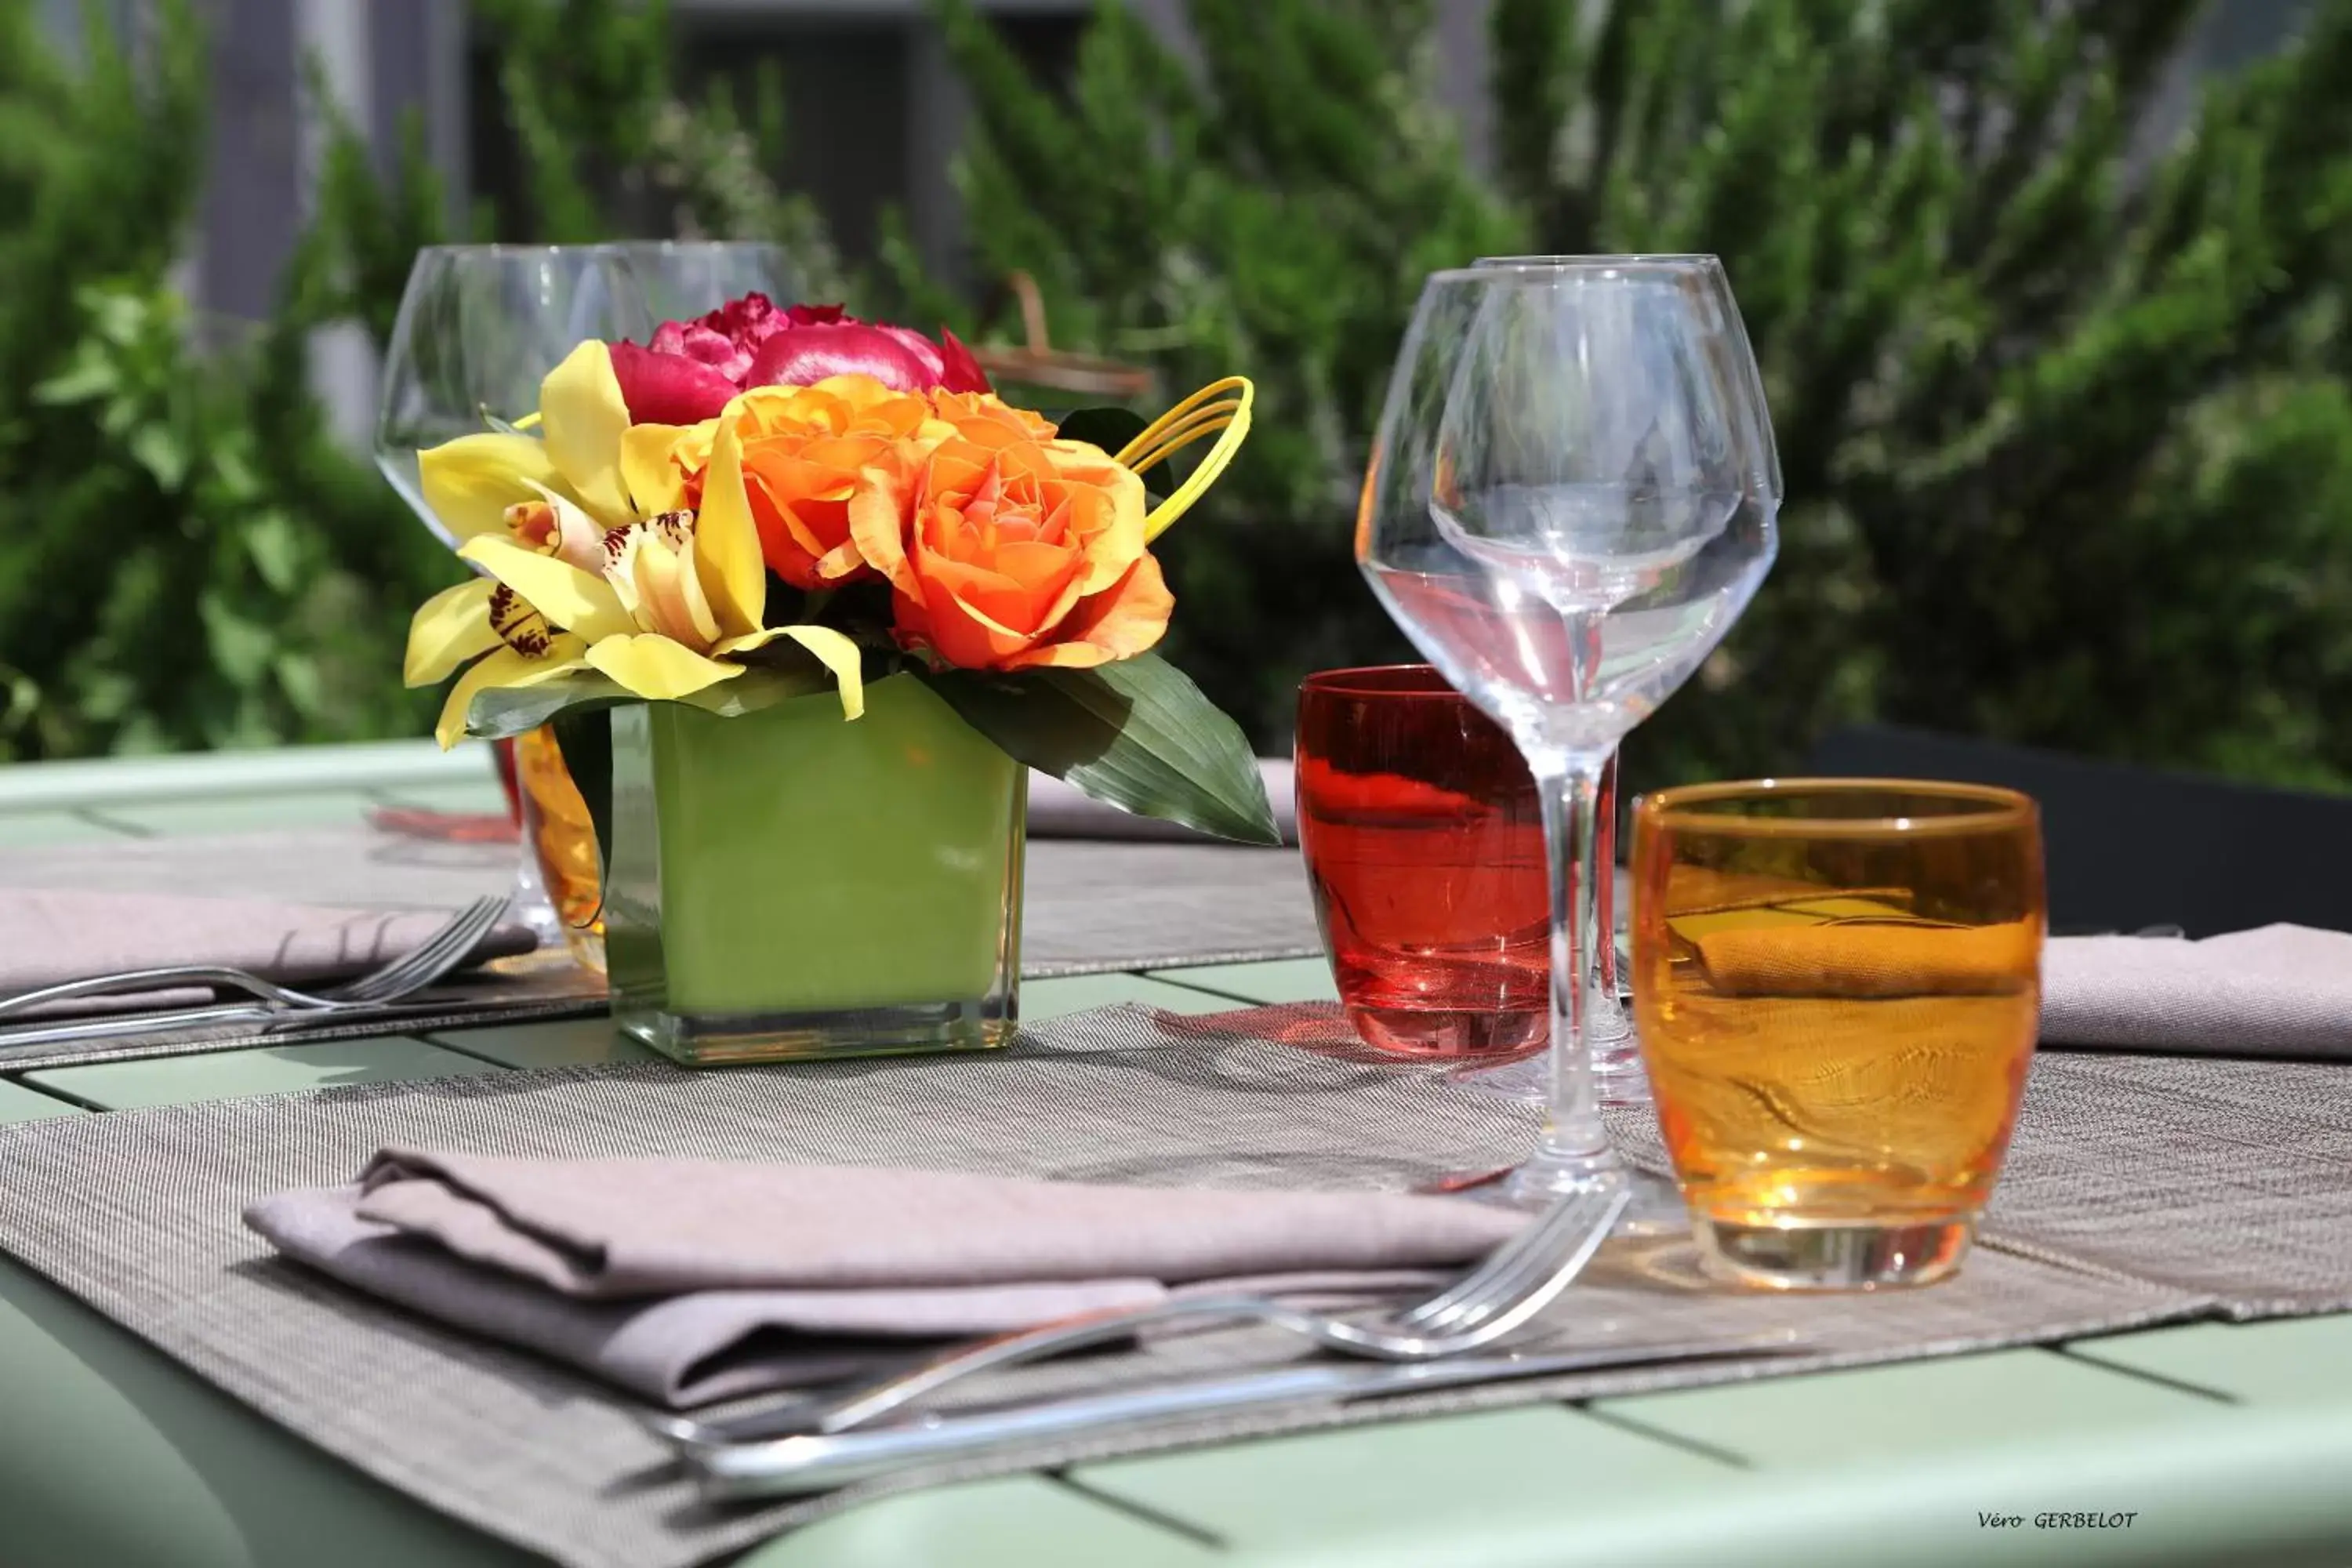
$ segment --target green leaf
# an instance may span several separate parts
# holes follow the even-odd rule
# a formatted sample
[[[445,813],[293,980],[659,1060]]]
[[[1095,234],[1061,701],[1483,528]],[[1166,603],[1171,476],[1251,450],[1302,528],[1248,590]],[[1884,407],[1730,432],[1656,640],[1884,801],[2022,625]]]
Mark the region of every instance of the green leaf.
[[[281,651],[273,661],[273,668],[279,686],[296,710],[306,715],[317,714],[326,708],[326,690],[318,662],[308,654],[291,651]]]
[[[1057,421],[1058,432],[1065,438],[1088,442],[1114,456],[1148,427],[1148,422],[1133,410],[1120,405],[1096,405],[1075,410]],[[1141,476],[1148,494],[1155,500],[1163,499],[1174,489],[1177,481],[1171,465],[1164,461]]]
[[[523,430],[491,411],[487,403],[478,404],[481,418],[488,430],[498,434],[524,437],[528,438],[538,438],[535,432]]]
[[[581,705],[558,713],[550,725],[567,770],[585,804],[597,847],[601,890],[609,880],[612,837],[613,754],[609,704]]]
[[[1244,843],[1276,845],[1282,840],[1248,742],[1237,725],[1206,699],[1190,679],[1155,655],[1148,654],[1088,670],[1039,669],[1006,676],[967,671],[924,672],[923,677],[966,721],[1018,761],[1071,784],[1086,795],[1118,807]]]
[[[115,367],[99,353],[85,349],[67,370],[34,386],[31,396],[36,403],[52,405],[67,405],[109,395],[116,390],[121,381]]]
[[[277,644],[268,626],[241,614],[222,593],[207,590],[199,598],[197,609],[205,631],[207,649],[217,668],[241,688],[254,684],[268,668]]]
[[[1118,405],[1098,405],[1076,409],[1057,421],[1058,432],[1063,438],[1088,442],[1111,454],[1116,454],[1147,428],[1148,422],[1132,409]]]
[[[476,695],[467,711],[467,734],[478,739],[508,739],[526,732],[577,710],[603,710],[617,703],[645,700],[599,673],[582,669],[528,686],[488,689]],[[792,698],[834,689],[829,675],[815,669],[754,668],[743,675],[677,700],[729,719],[759,710]]]
[[[618,702],[638,700],[624,688],[597,673],[583,670],[548,679],[530,686],[487,689],[475,695],[467,715],[467,734],[482,740],[510,739],[548,723],[562,712],[588,706],[608,707]]]
[[[242,542],[266,585],[281,594],[293,592],[299,584],[303,540],[290,518],[281,510],[260,511],[250,518],[242,532]]]
[[[744,675],[677,700],[726,719],[758,711],[787,700],[835,689],[835,683],[830,673],[804,653],[784,665],[754,664]],[[741,657],[748,660],[769,651],[763,648]]]

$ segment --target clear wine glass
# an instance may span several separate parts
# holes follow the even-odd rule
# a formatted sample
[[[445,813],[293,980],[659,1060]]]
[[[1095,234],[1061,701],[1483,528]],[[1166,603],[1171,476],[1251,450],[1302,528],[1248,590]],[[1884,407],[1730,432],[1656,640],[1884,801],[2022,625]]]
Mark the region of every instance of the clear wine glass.
[[[703,240],[614,241],[602,247],[605,255],[620,264],[635,286],[653,322],[690,320],[751,292],[761,293],[781,308],[800,300],[799,275],[782,247],[764,242]]]
[[[1519,1200],[1636,1180],[1610,1144],[1600,1113],[1591,1054],[1599,969],[1597,793],[1619,741],[1692,674],[1744,609],[1774,559],[1781,485],[1759,374],[1720,263],[1705,256],[1635,256],[1499,262],[1432,275],[1399,354],[1362,493],[1356,539],[1357,560],[1386,608],[1428,659],[1515,739],[1542,789],[1552,887],[1552,969],[1549,1112],[1541,1143],[1505,1186]],[[1669,1188],[1646,1181],[1634,1210],[1661,1219],[1678,1209]]]
[[[535,410],[545,374],[586,338],[648,340],[656,321],[633,269],[600,246],[437,246],[418,251],[385,352],[374,450],[377,465],[428,529],[456,545],[418,489],[416,453],[447,440],[490,428],[489,418],[514,421]]]
[[[1649,1087],[1641,1062],[1636,1027],[1624,1001],[1625,991],[1616,935],[1617,923],[1629,914],[1618,897],[1615,874],[1617,817],[1623,808],[1617,784],[1620,759],[1612,749],[1601,785],[1595,889],[1600,901],[1597,915],[1596,981],[1587,1030],[1588,1047],[1599,1099],[1602,1104],[1635,1104],[1650,1102]],[[1584,266],[1591,258],[1556,255],[1482,256],[1475,266],[1573,269]]]
[[[515,421],[536,410],[544,375],[584,339],[649,338],[655,321],[633,272],[599,246],[437,246],[418,251],[386,349],[374,445],[376,464],[422,522],[454,549],[457,542],[425,503],[419,483],[417,452],[450,439],[491,429],[490,419]],[[526,841],[519,857],[513,910],[548,945],[572,941],[550,898],[526,825]],[[520,784],[511,786],[518,811],[524,809]]]

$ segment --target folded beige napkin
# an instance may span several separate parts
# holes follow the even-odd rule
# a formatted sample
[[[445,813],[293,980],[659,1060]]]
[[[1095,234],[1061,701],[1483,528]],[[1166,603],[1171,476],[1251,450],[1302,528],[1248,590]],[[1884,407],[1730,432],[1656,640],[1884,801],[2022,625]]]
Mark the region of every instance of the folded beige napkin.
[[[44,889],[0,890],[0,996],[100,973],[179,964],[219,964],[242,968],[284,984],[303,984],[365,973],[413,949],[445,924],[453,910],[385,911],[170,894]],[[526,952],[537,945],[528,927],[511,920],[492,930],[469,958],[470,963]],[[180,994],[152,994],[81,1005],[117,1009],[169,1003]]]
[[[2227,1055],[2276,1053],[2352,1057],[2352,934],[2279,924],[2200,940],[2116,936],[2051,939],[2044,948],[2042,1037],[2045,1043],[2162,1049]]]
[[[1030,778],[1027,817],[1029,833],[1035,837],[1118,839],[1161,839],[1192,842],[1217,842],[1186,826],[1126,812],[1087,796],[1067,784],[1050,775],[1033,772]],[[1277,824],[1286,843],[1297,842],[1292,763],[1288,759],[1259,759],[1257,766]]]
[[[919,1170],[658,1160],[535,1161],[392,1149],[380,1152],[355,1185],[282,1194],[252,1205],[245,1220],[283,1253],[367,1293],[476,1332],[530,1347],[662,1403],[681,1405],[841,1375],[877,1362],[877,1342],[1005,1331],[1081,1312],[1147,1305],[1188,1289],[1244,1288],[1320,1294],[1390,1288],[1478,1258],[1525,1222],[1524,1214],[1458,1199],[1385,1194],[1114,1187]]]

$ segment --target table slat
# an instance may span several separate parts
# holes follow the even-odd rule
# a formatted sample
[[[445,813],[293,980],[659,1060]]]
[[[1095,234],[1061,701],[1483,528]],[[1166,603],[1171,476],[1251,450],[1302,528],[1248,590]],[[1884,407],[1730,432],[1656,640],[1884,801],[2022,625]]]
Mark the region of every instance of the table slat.
[[[1590,1476],[1562,1466],[1540,1485],[1549,1509],[1496,1512],[1444,1533],[1394,1527],[1240,1556],[1246,1568],[1419,1568],[1475,1562],[1478,1568],[1982,1568],[1986,1565],[2263,1564],[2266,1568],[2329,1568],[2352,1561],[2352,1426],[2340,1410],[2252,1412],[2196,1401],[2203,1418],[2086,1435],[2035,1429],[2035,1410],[2023,1410],[1996,1442],[1943,1451],[1898,1448],[1814,1468],[1723,1468],[1706,1480],[1666,1493],[1619,1497],[1604,1469]],[[2035,1525],[2039,1514],[2095,1511],[2137,1513],[2131,1525],[2095,1529]],[[1359,1496],[1418,1488],[1409,1473],[1368,1470],[1344,1481]],[[1837,1443],[1835,1429],[1808,1423],[1779,1435],[1783,1452]],[[2017,1526],[1995,1529],[1980,1521],[1984,1512],[2017,1517]]]
[[[80,1114],[81,1107],[0,1079],[0,1125],[48,1119],[58,1116]]]
[[[1083,1466],[1071,1472],[1081,1484],[1198,1528],[1246,1552],[1349,1543],[1334,1560],[1351,1560],[1354,1549],[1376,1540],[1405,1534],[1419,1542],[1427,1563],[1511,1520],[1555,1517],[1575,1499],[1651,1500],[1705,1488],[1732,1468],[1672,1444],[1622,1430],[1566,1406],[1540,1405],[1276,1437]]]
[[[1338,1000],[1338,993],[1328,963],[1318,958],[1267,961],[1249,963],[1202,965],[1148,972],[1151,976],[1225,994],[1244,1003],[1272,1004]]]
[[[307,792],[244,798],[115,803],[91,808],[89,815],[97,821],[158,837],[206,836],[325,826],[361,826],[373,801],[366,793],[354,789]]]
[[[168,1568],[524,1568],[541,1561],[472,1531],[373,1480],[239,1405],[11,1260],[0,1257],[0,1563],[14,1564],[137,1564]]]
[[[2251,1405],[2329,1405],[2352,1411],[2352,1313],[2251,1324],[2202,1323],[2076,1342],[2067,1347],[2068,1355],[2129,1372],[2154,1375],[2210,1391]]]
[[[1021,1013],[1024,1022],[1034,1023],[1095,1008],[1132,1003],[1182,1014],[1202,1014],[1231,1010],[1235,1005],[1231,999],[1161,980],[1122,973],[1059,977],[1024,982],[1021,988]]]
[[[620,1033],[608,1015],[587,1017],[438,1030],[423,1037],[429,1041],[517,1068],[533,1068],[663,1060],[657,1052]]]
[[[352,1084],[427,1079],[505,1070],[495,1064],[401,1035],[352,1040],[248,1049],[40,1070],[21,1074],[24,1083],[104,1110],[139,1109]]]
[[[919,1564],[951,1564],[959,1568],[1191,1568],[1221,1561],[1217,1552],[1203,1543],[1039,1477],[1015,1476],[930,1489],[864,1505],[805,1527],[738,1558],[731,1568],[908,1568]]]
[[[505,792],[495,777],[486,776],[479,779],[406,782],[371,792],[375,799],[387,805],[453,813],[505,816],[510,811]]]
[[[131,835],[67,810],[35,810],[0,813],[0,847],[16,847],[123,838]]]
[[[2100,1433],[2156,1423],[2210,1421],[2218,1411],[2214,1401],[2037,1348],[1931,1359],[1872,1368],[1597,1401],[1590,1408],[1628,1426],[1706,1447],[1747,1464],[1779,1468],[1832,1466],[1901,1454],[1920,1458],[2011,1440],[2021,1434]]]

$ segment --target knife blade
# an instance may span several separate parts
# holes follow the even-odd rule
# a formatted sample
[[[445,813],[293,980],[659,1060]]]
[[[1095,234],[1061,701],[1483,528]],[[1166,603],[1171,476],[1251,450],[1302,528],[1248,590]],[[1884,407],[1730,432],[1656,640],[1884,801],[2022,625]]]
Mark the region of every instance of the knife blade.
[[[1496,1381],[1675,1362],[1799,1353],[1811,1348],[1790,1332],[1778,1331],[1730,1342],[1697,1340],[1609,1346],[1541,1354],[1484,1356],[1401,1365],[1314,1363],[960,1415],[930,1415],[910,1422],[833,1435],[800,1435],[756,1441],[711,1443],[672,1439],[707,1499],[731,1500],[806,1495],[924,1466],[985,1456],[996,1450],[1145,1427],[1178,1419],[1292,1401],[1318,1400],[1343,1404],[1370,1397]]]

